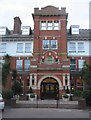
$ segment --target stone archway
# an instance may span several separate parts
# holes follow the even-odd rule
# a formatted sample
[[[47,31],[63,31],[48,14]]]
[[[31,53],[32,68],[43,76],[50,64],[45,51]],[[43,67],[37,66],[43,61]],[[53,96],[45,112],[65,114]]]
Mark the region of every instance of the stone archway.
[[[59,84],[56,79],[55,79],[52,77],[47,77],[44,79],[43,80],[40,85],[40,99],[58,99],[59,97]]]

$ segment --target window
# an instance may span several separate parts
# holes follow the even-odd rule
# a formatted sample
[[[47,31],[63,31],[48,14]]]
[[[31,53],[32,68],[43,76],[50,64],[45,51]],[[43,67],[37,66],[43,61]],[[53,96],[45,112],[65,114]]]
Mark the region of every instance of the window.
[[[40,29],[43,30],[59,30],[59,21],[55,20],[57,21],[49,20],[51,21],[41,21],[40,24]]]
[[[76,70],[76,60],[75,59],[71,59],[70,62],[70,70]]]
[[[29,71],[30,69],[30,60],[24,60],[24,69],[25,71]]]
[[[30,80],[28,78],[27,82],[27,86],[31,85],[30,84]]]
[[[1,53],[5,53],[6,51],[6,43],[1,43],[0,46],[0,51]]]
[[[22,53],[23,51],[23,43],[17,43],[17,52]]]
[[[16,60],[16,69],[20,71],[22,70],[22,64],[23,60]]]
[[[57,49],[57,40],[51,40],[51,49]]]
[[[31,51],[31,43],[25,43],[25,51],[26,53],[30,53]]]
[[[34,73],[32,76],[32,85],[34,85],[34,81],[35,81],[34,77]]]
[[[78,42],[78,52],[84,52],[84,42]]]
[[[80,59],[79,58],[78,63],[79,69],[82,69],[85,61],[86,60]]]
[[[43,40],[43,49],[49,49],[49,40]]]
[[[48,30],[52,30],[53,29],[52,26],[52,21],[48,21],[47,24],[47,28]]]
[[[67,85],[68,79],[66,74],[65,77],[65,85]]]
[[[54,21],[54,30],[59,30],[59,21]]]
[[[5,60],[0,59],[0,64],[4,64],[5,62]]]
[[[46,21],[41,21],[41,30],[46,30]]]
[[[69,42],[69,52],[73,52],[72,53],[76,52],[76,43],[74,42]]]
[[[43,40],[43,49],[57,49],[57,40]]]

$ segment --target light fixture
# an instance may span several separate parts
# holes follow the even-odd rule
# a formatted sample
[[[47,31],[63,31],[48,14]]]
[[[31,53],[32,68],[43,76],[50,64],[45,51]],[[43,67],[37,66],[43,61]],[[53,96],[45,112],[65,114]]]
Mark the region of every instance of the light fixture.
[[[51,52],[49,52],[49,56],[51,56]]]

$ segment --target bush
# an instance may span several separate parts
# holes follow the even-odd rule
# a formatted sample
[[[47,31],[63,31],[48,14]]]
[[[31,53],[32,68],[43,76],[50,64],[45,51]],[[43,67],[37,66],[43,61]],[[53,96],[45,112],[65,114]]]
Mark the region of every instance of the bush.
[[[82,90],[82,97],[84,98],[88,98],[89,96],[89,91],[88,90],[84,90],[83,92]]]
[[[12,90],[15,96],[16,95],[22,93],[22,89],[21,85],[18,80],[15,80],[13,83]]]
[[[82,91],[76,90],[78,91],[74,91],[74,96],[77,97],[81,97],[82,95]]]
[[[63,95],[64,98],[68,98],[69,97],[66,93],[64,94]]]
[[[29,93],[33,93],[33,91],[31,87],[30,88],[28,92]]]
[[[13,91],[11,90],[3,90],[2,93],[3,98],[6,99],[11,99],[13,96]]]
[[[30,94],[30,98],[35,98],[35,94]]]

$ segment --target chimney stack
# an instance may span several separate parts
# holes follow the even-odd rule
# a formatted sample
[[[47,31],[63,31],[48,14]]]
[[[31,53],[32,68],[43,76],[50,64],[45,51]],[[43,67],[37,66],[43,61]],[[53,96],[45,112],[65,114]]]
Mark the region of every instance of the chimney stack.
[[[21,23],[22,25],[20,18],[19,17],[15,17],[14,20],[14,26],[13,33],[16,34],[21,34]]]

